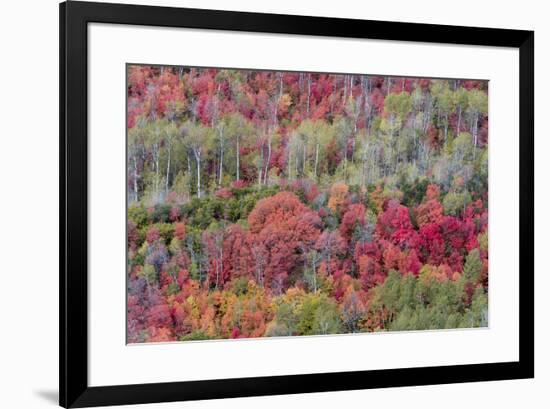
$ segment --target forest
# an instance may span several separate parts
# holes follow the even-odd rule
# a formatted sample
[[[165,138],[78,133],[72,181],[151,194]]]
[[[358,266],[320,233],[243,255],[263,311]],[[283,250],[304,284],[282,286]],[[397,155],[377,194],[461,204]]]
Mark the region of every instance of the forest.
[[[133,343],[439,329],[484,327],[488,326],[488,81],[420,78],[365,75],[127,65],[127,343]]]

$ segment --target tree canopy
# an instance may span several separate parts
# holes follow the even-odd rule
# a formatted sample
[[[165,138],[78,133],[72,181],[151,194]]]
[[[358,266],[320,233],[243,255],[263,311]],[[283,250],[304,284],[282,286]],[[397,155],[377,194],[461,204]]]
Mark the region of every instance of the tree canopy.
[[[378,76],[129,65],[128,70],[127,108],[128,286],[128,340],[132,343],[226,338],[303,335],[488,326],[488,105],[487,82]]]

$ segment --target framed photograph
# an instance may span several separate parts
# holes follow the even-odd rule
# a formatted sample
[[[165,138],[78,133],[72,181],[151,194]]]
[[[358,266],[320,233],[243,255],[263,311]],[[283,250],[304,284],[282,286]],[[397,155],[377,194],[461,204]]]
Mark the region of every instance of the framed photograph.
[[[534,141],[534,32],[527,31],[69,1],[60,5],[60,402],[65,408],[527,378],[534,377]]]

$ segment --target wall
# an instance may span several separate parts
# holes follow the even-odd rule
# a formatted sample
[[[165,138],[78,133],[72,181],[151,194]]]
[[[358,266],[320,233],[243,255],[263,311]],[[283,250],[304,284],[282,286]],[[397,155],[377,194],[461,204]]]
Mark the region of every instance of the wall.
[[[0,406],[6,408],[36,408],[55,407],[57,398],[58,332],[57,312],[58,286],[57,275],[58,185],[58,9],[56,0],[29,0],[18,2],[3,2],[1,30],[2,52],[0,99],[1,126],[0,183],[2,193],[0,201],[0,325],[2,332],[0,355],[0,371],[2,382]],[[496,407],[505,408],[526,407],[547,407],[547,390],[543,387],[550,383],[550,366],[547,346],[550,336],[545,312],[550,309],[549,280],[544,256],[548,243],[546,235],[549,219],[546,207],[550,194],[546,176],[550,170],[547,159],[550,143],[540,119],[536,125],[536,249],[539,256],[536,261],[536,321],[537,363],[535,380],[497,382],[255,398],[143,406],[149,408],[245,408],[309,407],[326,408],[338,406],[432,408]],[[195,0],[191,1],[141,1],[150,4],[330,16],[528,29],[536,30],[536,116],[543,119],[550,106],[546,97],[550,89],[542,74],[550,72],[550,59],[547,51],[550,44],[550,27],[546,24],[545,2],[526,0],[521,2],[465,0],[458,2],[390,0],[373,3],[349,0],[327,1],[322,0],[310,1],[281,0],[268,2],[233,0],[230,5],[224,0]]]

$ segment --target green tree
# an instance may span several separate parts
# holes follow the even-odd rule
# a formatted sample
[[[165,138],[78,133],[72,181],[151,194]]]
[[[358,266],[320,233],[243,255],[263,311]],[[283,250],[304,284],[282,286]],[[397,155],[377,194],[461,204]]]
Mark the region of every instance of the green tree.
[[[473,139],[472,143],[473,143],[474,148],[477,148],[478,144],[478,134],[479,122],[480,116],[486,114],[488,111],[488,98],[487,93],[476,89],[474,89],[469,92],[468,99],[468,106],[467,110],[470,117],[470,124],[471,132]],[[474,158],[475,156],[475,150],[474,151]]]
[[[463,270],[463,274],[466,280],[470,282],[475,282],[479,281],[483,266],[480,256],[479,249],[475,248],[469,252],[465,260]]]

